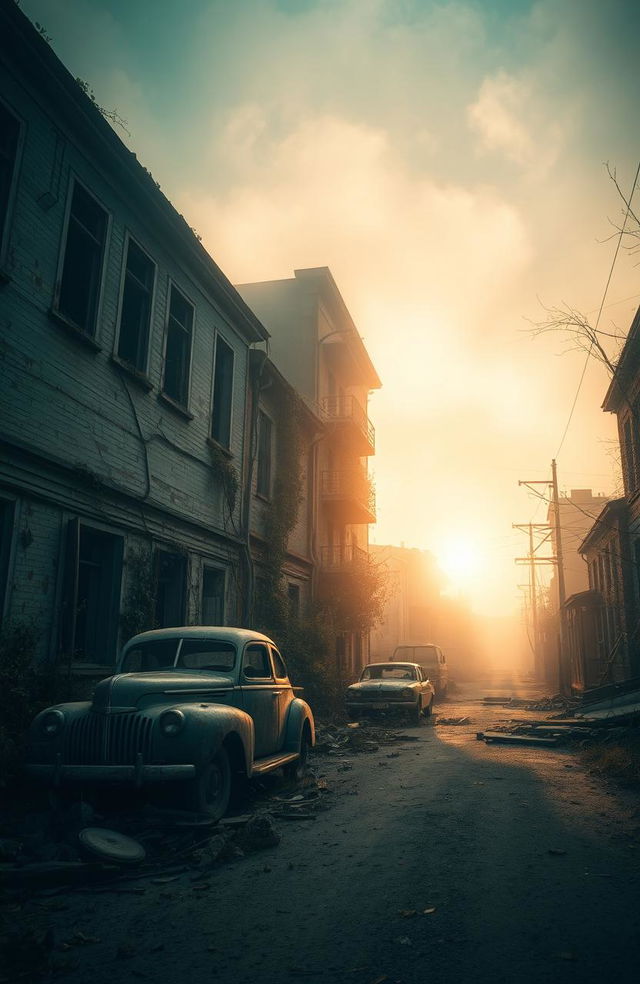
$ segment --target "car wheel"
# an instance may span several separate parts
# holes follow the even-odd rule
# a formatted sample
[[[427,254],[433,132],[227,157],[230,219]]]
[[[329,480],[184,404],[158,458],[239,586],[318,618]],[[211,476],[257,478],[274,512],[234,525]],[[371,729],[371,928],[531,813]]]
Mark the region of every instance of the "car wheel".
[[[228,753],[225,748],[221,747],[211,760],[201,771],[199,776],[188,784],[186,798],[187,808],[205,814],[215,820],[221,819],[225,814],[229,805],[231,790],[231,771]]]
[[[433,712],[433,697],[429,702],[427,706],[423,708],[423,714],[425,718],[431,717]]]
[[[308,769],[311,745],[307,728],[305,727],[301,735],[299,756],[297,760],[286,766],[284,770],[286,777],[297,783],[302,781],[306,774]]]
[[[418,726],[421,724],[422,714],[422,707],[421,702],[422,701],[418,700],[414,708],[409,711],[409,720],[413,725]]]

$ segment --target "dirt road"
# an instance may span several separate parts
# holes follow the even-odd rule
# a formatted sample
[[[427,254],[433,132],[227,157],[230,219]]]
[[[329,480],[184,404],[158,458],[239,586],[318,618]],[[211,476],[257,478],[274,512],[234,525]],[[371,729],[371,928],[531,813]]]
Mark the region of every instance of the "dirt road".
[[[193,882],[188,873],[166,884],[146,884],[142,895],[67,894],[43,901],[58,941],[82,933],[91,943],[73,946],[67,980],[101,984],[145,980],[176,984],[218,981],[227,984],[285,984],[290,981],[412,984],[425,981],[523,984],[574,981],[586,984],[635,979],[640,958],[640,801],[589,774],[572,753],[563,749],[490,747],[475,739],[476,732],[514,713],[481,705],[463,696],[439,705],[439,716],[469,715],[467,726],[426,725],[406,731],[420,740],[381,747],[374,754],[317,756],[313,766],[333,791],[333,806],[314,820],[280,822],[281,845],[219,866],[206,881]]]

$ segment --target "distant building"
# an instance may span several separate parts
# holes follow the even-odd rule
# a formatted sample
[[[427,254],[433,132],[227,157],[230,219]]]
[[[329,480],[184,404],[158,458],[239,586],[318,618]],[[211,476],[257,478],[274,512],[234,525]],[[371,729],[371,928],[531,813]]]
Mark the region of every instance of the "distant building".
[[[293,278],[239,285],[237,289],[271,333],[269,357],[278,371],[298,392],[313,414],[321,419],[324,429],[310,448],[309,471],[313,485],[310,503],[312,522],[311,560],[317,575],[314,596],[341,600],[336,625],[336,659],[347,677],[356,674],[368,657],[368,631],[358,626],[357,597],[368,562],[368,526],[375,521],[375,497],[367,466],[368,458],[375,453],[375,431],[368,417],[368,394],[382,384],[328,267],[296,270]],[[349,598],[355,599],[350,610]]]
[[[438,633],[438,620],[440,593],[443,583],[443,578],[437,567],[434,556],[429,551],[396,546],[375,544],[370,547],[371,556],[376,563],[384,565],[388,569],[390,577],[390,589],[382,622],[371,631],[370,643],[372,656],[382,659],[389,659],[398,644],[413,642],[430,642],[440,644]]]
[[[574,489],[559,496],[559,507],[565,590],[565,599],[589,588],[589,578],[587,565],[579,550],[587,533],[605,505],[609,501],[609,497],[601,494],[595,495],[591,489]],[[557,541],[555,515],[553,504],[549,504],[547,521],[551,529],[552,553],[557,554]],[[550,592],[553,606],[557,612],[559,602],[557,576],[551,578]]]

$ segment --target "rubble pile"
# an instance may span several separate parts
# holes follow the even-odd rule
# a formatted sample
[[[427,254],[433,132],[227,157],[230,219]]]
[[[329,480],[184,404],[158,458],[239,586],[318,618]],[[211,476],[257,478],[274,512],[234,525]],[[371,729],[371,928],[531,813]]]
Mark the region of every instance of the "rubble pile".
[[[353,722],[345,726],[341,726],[332,724],[318,727],[316,731],[316,743],[314,751],[316,754],[337,755],[343,756],[347,754],[372,753],[378,751],[381,745],[392,745],[397,742],[419,741],[419,737],[364,721],[362,722]]]

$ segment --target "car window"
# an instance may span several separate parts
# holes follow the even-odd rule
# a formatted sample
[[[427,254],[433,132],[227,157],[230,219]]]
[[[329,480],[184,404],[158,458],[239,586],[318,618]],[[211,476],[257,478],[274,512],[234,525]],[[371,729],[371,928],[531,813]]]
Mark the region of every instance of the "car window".
[[[203,670],[214,670],[228,673],[232,671],[235,665],[236,651],[234,644],[217,640],[183,639],[177,665],[186,669]]]
[[[422,665],[435,666],[439,663],[438,649],[434,646],[420,646],[415,648],[415,655],[416,661]]]
[[[364,668],[361,676],[361,680],[416,680],[416,670],[413,666],[390,663],[392,664],[371,665]]]
[[[174,666],[179,639],[175,638],[166,638],[164,639],[152,639],[141,642],[128,650],[122,662],[121,671],[125,673],[136,672],[151,672],[155,670],[163,670],[170,669]]]
[[[243,673],[245,678],[259,680],[272,679],[272,674],[268,650],[266,645],[261,643],[251,643],[245,647],[243,666]]]
[[[272,655],[275,672],[277,679],[284,679],[288,677],[287,669],[281,656],[277,649],[275,647],[271,647],[271,651]]]

